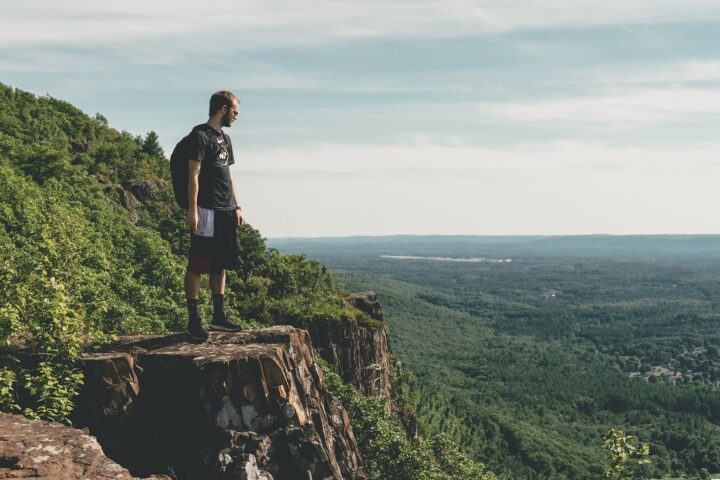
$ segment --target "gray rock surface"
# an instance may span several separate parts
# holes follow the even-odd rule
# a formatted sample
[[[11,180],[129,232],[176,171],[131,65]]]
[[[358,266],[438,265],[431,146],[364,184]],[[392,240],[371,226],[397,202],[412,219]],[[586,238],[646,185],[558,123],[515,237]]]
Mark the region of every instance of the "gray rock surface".
[[[82,479],[95,480],[131,480],[132,476],[127,470],[105,456],[96,439],[79,430],[56,423],[27,419],[22,416],[0,413],[0,479],[19,478],[30,478],[50,480]]]

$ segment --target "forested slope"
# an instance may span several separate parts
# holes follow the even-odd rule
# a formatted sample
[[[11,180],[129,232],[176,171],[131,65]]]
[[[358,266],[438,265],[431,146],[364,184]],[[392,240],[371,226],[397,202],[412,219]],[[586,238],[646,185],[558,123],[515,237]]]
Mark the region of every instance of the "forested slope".
[[[421,389],[418,416],[427,431],[444,431],[497,472],[516,478],[554,478],[592,479],[604,476],[603,437],[610,427],[620,428],[650,443],[652,464],[645,466],[642,478],[705,478],[720,471],[720,312],[720,262],[716,257],[720,242],[717,236],[622,237],[576,238],[414,237],[284,240],[271,241],[285,252],[305,252],[330,266],[338,279],[352,289],[373,289],[382,303],[397,356],[416,373]]]

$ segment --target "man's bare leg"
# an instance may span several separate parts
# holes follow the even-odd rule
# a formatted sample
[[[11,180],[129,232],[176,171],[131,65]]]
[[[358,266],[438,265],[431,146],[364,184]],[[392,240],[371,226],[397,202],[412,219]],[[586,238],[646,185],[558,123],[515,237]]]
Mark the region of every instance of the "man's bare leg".
[[[213,295],[218,294],[224,295],[225,283],[225,279],[226,277],[224,269],[220,274],[210,274],[210,287]]]
[[[197,300],[199,298],[200,284],[200,275],[187,269],[185,276],[184,285],[186,297],[188,299],[193,299]]]

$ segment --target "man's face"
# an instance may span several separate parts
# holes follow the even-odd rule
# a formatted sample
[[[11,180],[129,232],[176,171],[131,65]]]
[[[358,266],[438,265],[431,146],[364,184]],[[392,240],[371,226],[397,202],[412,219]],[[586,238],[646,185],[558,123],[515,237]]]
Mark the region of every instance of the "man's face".
[[[233,102],[232,107],[228,108],[227,106],[222,107],[226,110],[222,118],[222,127],[230,127],[232,123],[236,120],[239,112],[239,104],[236,98]]]

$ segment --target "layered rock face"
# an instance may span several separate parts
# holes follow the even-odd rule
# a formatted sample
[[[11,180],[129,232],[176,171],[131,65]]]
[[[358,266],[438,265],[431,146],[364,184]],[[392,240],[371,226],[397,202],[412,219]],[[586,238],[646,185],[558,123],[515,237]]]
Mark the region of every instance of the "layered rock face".
[[[356,321],[347,321],[311,324],[308,328],[314,347],[322,358],[334,365],[338,374],[342,377],[344,381],[353,385],[364,395],[383,395],[387,400],[387,408],[397,414],[405,428],[408,438],[413,439],[418,436],[418,426],[415,416],[401,407],[394,399],[395,394],[402,394],[400,390],[393,391],[391,371],[399,372],[402,367],[393,357],[386,330],[382,328],[376,328],[361,326]],[[375,292],[355,292],[348,297],[348,301],[371,318],[384,323],[382,309]]]
[[[0,479],[17,478],[31,478],[51,480],[74,480],[78,479],[113,480],[132,480],[130,473],[124,468],[106,457],[96,439],[79,430],[66,427],[62,424],[35,420],[29,420],[21,416],[0,413]]]
[[[122,337],[118,343],[105,351],[84,356],[86,383],[78,401],[74,422],[89,429],[98,439],[108,455],[136,475],[167,474],[185,479],[304,479],[363,479],[364,475],[356,443],[345,410],[324,387],[321,372],[313,360],[308,332],[287,326],[277,326],[268,329],[237,333],[213,333],[207,342],[199,344],[188,343],[185,334],[169,336]]]
[[[354,321],[347,320],[338,322],[315,323],[307,327],[311,337],[313,346],[323,358],[335,366],[337,372],[344,381],[353,385],[364,395],[383,395],[389,399],[391,391],[390,369],[392,358],[386,331],[382,328],[363,327]],[[351,295],[348,299],[355,307],[366,313],[372,318],[381,322],[383,321],[383,314],[374,292],[359,292]]]

